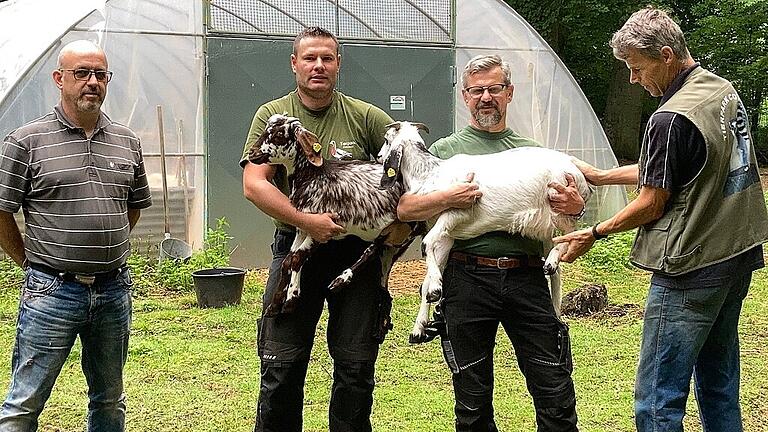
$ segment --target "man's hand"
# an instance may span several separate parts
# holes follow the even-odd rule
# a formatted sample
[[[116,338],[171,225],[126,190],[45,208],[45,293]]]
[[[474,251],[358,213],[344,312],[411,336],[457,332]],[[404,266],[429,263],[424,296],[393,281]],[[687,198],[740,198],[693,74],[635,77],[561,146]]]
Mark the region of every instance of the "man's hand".
[[[567,183],[566,187],[558,182],[551,182],[547,185],[550,189],[549,194],[550,205],[553,211],[561,214],[572,215],[579,215],[583,209],[585,204],[583,199],[580,195],[573,175],[566,173],[565,176]]]
[[[473,181],[474,179],[474,171],[467,174],[465,182],[459,182],[452,185],[444,191],[445,195],[444,199],[447,207],[450,208],[468,208],[475,204],[477,200],[481,198],[483,194],[479,189],[479,185]]]
[[[320,214],[306,213],[302,216],[303,222],[300,226],[301,230],[307,233],[311,238],[320,243],[325,243],[333,238],[346,232],[344,228],[335,222],[339,215],[332,213],[324,213]]]
[[[592,234],[591,228],[588,228],[553,238],[554,244],[564,243],[568,243],[568,250],[560,257],[561,261],[572,263],[574,261],[579,257],[589,251],[595,242],[595,238]]]
[[[600,185],[601,183],[599,179],[603,172],[599,169],[577,158],[573,157],[572,156],[571,161],[583,174],[589,183],[596,185]]]

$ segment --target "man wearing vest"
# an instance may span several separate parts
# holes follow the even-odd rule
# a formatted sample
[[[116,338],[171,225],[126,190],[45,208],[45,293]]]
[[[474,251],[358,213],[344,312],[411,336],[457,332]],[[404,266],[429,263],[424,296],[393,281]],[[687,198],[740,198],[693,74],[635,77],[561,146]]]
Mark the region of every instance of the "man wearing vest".
[[[641,84],[652,96],[662,97],[660,107],[649,119],[643,139],[639,164],[602,171],[581,162],[581,169],[593,184],[638,184],[639,196],[613,217],[587,229],[554,239],[558,242],[569,242],[569,251],[561,258],[570,262],[586,252],[596,241],[610,234],[639,227],[630,257],[632,263],[653,273],[644,316],[643,335],[635,389],[636,424],[638,431],[681,431],[692,375],[703,431],[742,431],[739,401],[739,345],[737,329],[742,304],[750,284],[752,272],[765,266],[761,246],[768,238],[768,220],[746,113],[737,93],[729,82],[700,67],[689,55],[681,29],[662,11],[649,7],[634,13],[610,41],[615,55],[630,68],[630,82]]]

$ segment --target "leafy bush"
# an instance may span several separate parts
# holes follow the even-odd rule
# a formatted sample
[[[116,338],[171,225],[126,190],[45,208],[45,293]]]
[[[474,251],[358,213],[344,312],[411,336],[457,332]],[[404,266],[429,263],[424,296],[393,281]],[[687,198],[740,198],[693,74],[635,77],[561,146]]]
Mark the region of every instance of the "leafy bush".
[[[231,238],[227,231],[229,225],[225,218],[217,219],[217,228],[208,228],[205,236],[203,249],[194,252],[191,258],[183,263],[177,260],[167,259],[161,262],[157,262],[157,258],[141,254],[134,251],[128,259],[134,281],[134,288],[137,293],[144,294],[153,291],[189,291],[193,289],[193,283],[192,272],[207,268],[227,267],[230,263],[230,251],[227,243]]]
[[[620,233],[613,234],[604,239],[597,241],[592,249],[581,259],[583,264],[596,270],[607,272],[614,272],[623,268],[633,268],[627,259],[632,245],[636,230],[631,230]]]

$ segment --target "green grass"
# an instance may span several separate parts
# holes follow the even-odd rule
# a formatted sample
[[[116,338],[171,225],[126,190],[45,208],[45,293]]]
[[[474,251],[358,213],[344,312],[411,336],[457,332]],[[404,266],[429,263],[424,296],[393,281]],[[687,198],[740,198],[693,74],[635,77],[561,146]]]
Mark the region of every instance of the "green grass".
[[[241,306],[204,310],[196,307],[193,293],[145,290],[134,299],[134,324],[125,379],[128,398],[128,425],[130,431],[251,431],[259,381],[255,320],[259,316],[261,287],[249,276]],[[418,307],[417,295],[405,295],[396,297],[392,313],[395,327],[383,344],[377,367],[373,422],[375,431],[453,431],[453,397],[449,374],[437,342],[412,347],[406,340]],[[637,313],[621,317],[569,319],[572,340],[580,427],[582,431],[634,431],[632,397],[641,326]],[[767,431],[768,401],[768,271],[757,272],[742,315],[742,407],[747,431]],[[649,275],[626,265],[626,252],[631,236],[613,236],[576,264],[563,266],[567,290],[585,283],[605,283],[612,303],[643,305]],[[533,409],[512,349],[505,335],[500,331],[495,356],[496,378],[495,408],[498,425],[504,431],[534,431]],[[79,363],[79,345],[69,357],[41,420],[41,431],[83,431],[87,401],[86,387]],[[320,324],[307,380],[304,421],[306,431],[325,431],[332,366],[325,344],[325,316]],[[0,389],[7,389],[18,299],[18,276],[7,263],[0,265],[0,360]],[[689,403],[686,431],[699,431],[693,395]]]

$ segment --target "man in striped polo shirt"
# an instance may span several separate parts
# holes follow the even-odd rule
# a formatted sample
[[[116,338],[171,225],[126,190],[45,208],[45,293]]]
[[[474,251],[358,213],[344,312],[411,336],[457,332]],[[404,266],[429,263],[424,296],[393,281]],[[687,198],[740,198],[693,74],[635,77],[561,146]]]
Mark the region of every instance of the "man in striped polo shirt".
[[[0,431],[35,431],[38,426],[38,418],[78,334],[82,344],[82,366],[89,388],[88,431],[123,431],[125,427],[125,399],[122,376],[127,353],[131,319],[131,279],[125,264],[129,251],[128,234],[139,218],[140,209],[148,207],[151,202],[139,140],[131,130],[110,120],[101,110],[112,73],[107,70],[107,59],[102,49],[89,41],[75,41],[62,48],[52,78],[61,92],[60,103],[48,114],[12,132],[4,141],[0,155],[0,247],[27,272],[21,296],[10,387],[0,414]],[[23,239],[12,215],[21,208],[24,212],[25,232]]]

